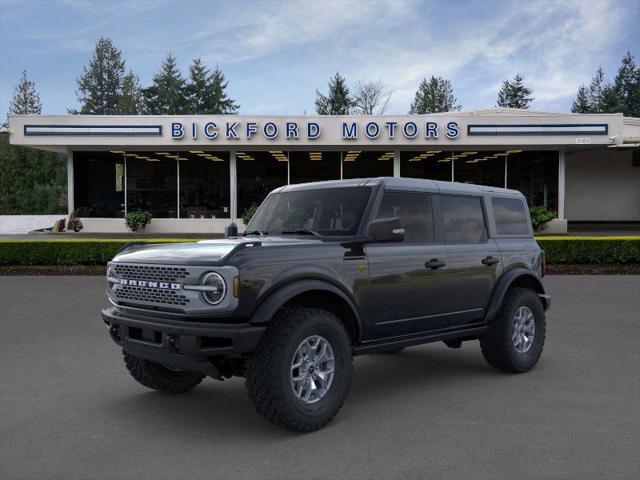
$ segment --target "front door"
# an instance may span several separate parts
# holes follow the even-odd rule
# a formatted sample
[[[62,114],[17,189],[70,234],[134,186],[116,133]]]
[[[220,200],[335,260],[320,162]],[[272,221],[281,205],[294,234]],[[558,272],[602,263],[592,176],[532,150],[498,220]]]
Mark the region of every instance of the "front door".
[[[391,243],[369,244],[365,247],[370,274],[371,322],[374,328],[372,333],[377,337],[398,336],[440,328],[441,316],[447,312],[447,286],[446,269],[447,258],[445,244],[435,244],[434,220],[431,194],[399,191],[386,191],[376,217],[381,218],[399,217],[405,232],[405,240],[401,243]]]

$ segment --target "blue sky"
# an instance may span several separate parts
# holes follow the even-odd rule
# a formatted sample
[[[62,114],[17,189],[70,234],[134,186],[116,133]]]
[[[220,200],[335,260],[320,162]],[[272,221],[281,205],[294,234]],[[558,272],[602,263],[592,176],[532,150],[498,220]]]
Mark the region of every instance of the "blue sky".
[[[406,114],[421,78],[436,75],[451,79],[462,109],[493,107],[501,81],[519,71],[534,90],[535,110],[568,111],[579,83],[587,83],[600,64],[611,80],[625,52],[630,49],[640,64],[640,0],[484,1],[287,1],[253,2],[233,1],[91,0],[0,0],[0,116],[4,117],[15,85],[23,68],[36,83],[46,114],[62,114],[76,105],[75,81],[89,60],[96,40],[102,36],[110,37],[122,51],[127,64],[147,85],[169,50],[175,55],[184,71],[193,58],[201,57],[210,65],[220,64],[229,81],[229,95],[241,104],[241,114],[313,114],[316,87],[325,92],[328,78],[339,70],[352,85],[358,80],[383,80],[391,95],[389,113]]]

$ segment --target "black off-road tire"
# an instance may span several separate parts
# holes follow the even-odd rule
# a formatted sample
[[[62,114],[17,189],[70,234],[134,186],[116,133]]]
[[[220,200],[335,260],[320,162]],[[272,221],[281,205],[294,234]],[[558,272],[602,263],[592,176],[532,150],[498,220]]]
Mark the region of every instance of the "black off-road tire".
[[[497,316],[490,323],[487,331],[480,336],[480,344],[482,353],[486,361],[495,368],[508,372],[523,373],[532,369],[538,361],[543,351],[546,331],[546,325],[545,312],[541,302],[536,293],[527,288],[513,287],[506,294],[501,308]],[[533,343],[528,351],[522,353],[517,351],[512,341],[514,317],[520,306],[527,306],[533,314],[535,321],[535,329]]]
[[[184,393],[190,390],[199,384],[205,376],[197,373],[179,370],[171,370],[163,366],[145,359],[136,356],[123,350],[123,352],[126,368],[134,379],[145,387],[166,393]]]
[[[349,335],[344,325],[337,316],[324,310],[313,308],[291,307],[281,309],[270,322],[265,333],[248,364],[246,379],[246,389],[258,413],[267,420],[272,423],[294,431],[309,432],[317,430],[327,425],[335,416],[342,406],[349,390],[352,376],[352,351]],[[335,361],[334,375],[331,385],[323,398],[312,404],[306,404],[295,396],[291,383],[291,362],[296,350],[303,340],[314,335],[319,335],[328,341],[334,353]]]

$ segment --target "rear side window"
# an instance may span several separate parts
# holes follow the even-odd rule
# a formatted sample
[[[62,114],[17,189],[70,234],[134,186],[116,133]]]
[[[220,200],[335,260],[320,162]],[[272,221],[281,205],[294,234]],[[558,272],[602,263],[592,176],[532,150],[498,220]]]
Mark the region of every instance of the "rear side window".
[[[446,242],[451,244],[478,243],[486,243],[488,236],[483,213],[481,198],[475,197],[448,195],[441,195],[440,200],[444,224]]]
[[[527,213],[525,209],[524,202],[518,198],[513,199],[507,198],[498,198],[492,198],[492,205],[495,218],[496,230],[498,234],[511,235],[529,235],[529,223]]]
[[[386,191],[376,218],[384,218],[399,217],[402,226],[405,230],[405,235],[404,242],[409,243],[434,243],[434,227],[431,200],[430,194],[400,192]]]

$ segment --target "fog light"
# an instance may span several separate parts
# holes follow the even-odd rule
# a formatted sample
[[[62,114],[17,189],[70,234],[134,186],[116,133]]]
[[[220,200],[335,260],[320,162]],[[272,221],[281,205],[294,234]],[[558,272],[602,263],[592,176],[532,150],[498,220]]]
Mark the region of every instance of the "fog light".
[[[224,298],[226,291],[226,285],[222,276],[214,272],[210,272],[203,277],[202,281],[202,285],[208,289],[202,291],[203,296],[207,302],[213,305],[219,304]]]

